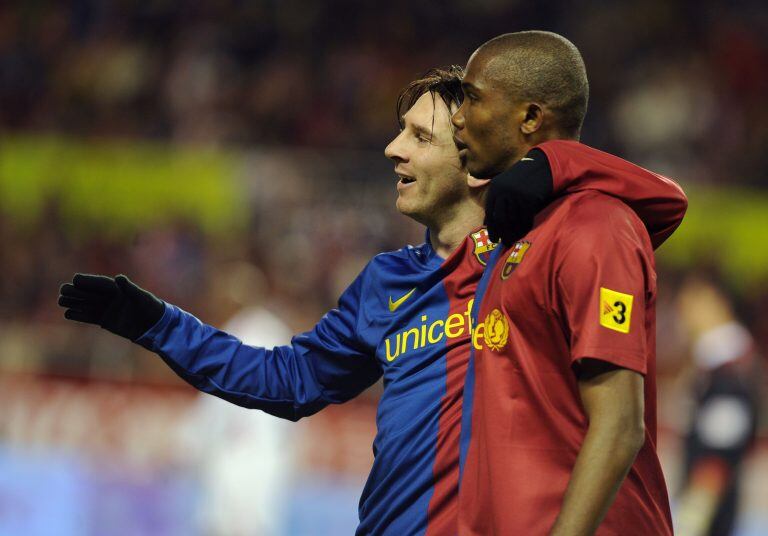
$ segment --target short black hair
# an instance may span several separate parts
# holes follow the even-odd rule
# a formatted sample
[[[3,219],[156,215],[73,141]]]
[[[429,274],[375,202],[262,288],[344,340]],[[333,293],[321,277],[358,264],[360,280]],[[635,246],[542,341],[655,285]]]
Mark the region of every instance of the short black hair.
[[[428,92],[432,93],[433,97],[440,96],[450,110],[452,105],[461,106],[464,96],[461,87],[464,71],[462,67],[455,65],[443,68],[432,68],[427,71],[419,78],[413,81],[401,91],[398,97],[396,107],[397,120],[400,127],[404,127],[403,117],[421,96]]]
[[[489,54],[493,57],[488,64],[491,76],[501,83],[515,99],[539,102],[555,113],[557,129],[569,137],[578,138],[587,111],[589,87],[584,61],[577,47],[565,37],[555,33],[543,31],[524,31],[500,35],[483,44],[478,50],[478,54]]]

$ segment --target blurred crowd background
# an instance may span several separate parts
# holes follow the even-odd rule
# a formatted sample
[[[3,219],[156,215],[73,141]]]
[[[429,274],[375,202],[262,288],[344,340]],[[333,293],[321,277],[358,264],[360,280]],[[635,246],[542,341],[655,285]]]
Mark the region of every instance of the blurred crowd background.
[[[395,212],[396,179],[382,149],[396,133],[395,100],[400,89],[432,65],[464,64],[477,45],[500,33],[533,28],[560,32],[580,47],[589,72],[591,97],[582,140],[679,180],[690,195],[690,211],[681,229],[659,250],[659,324],[660,446],[672,495],[683,488],[685,441],[704,364],[714,360],[699,338],[720,325],[738,325],[745,335],[721,351],[733,360],[765,354],[768,347],[768,42],[768,10],[762,1],[642,1],[528,2],[491,0],[431,2],[273,1],[26,1],[0,2],[0,398],[0,534],[344,534],[354,530],[357,498],[370,463],[378,386],[351,403],[288,426],[199,398],[154,356],[97,329],[65,322],[56,304],[57,288],[77,271],[128,275],[136,282],[212,324],[224,326],[257,344],[278,344],[317,321],[372,255],[423,240],[423,229]],[[768,454],[765,425],[760,426],[747,458],[738,534],[768,533]],[[248,529],[253,512],[237,514],[237,496],[274,507],[275,526]],[[764,386],[761,357],[752,357],[751,390]],[[239,529],[213,518],[228,505]]]

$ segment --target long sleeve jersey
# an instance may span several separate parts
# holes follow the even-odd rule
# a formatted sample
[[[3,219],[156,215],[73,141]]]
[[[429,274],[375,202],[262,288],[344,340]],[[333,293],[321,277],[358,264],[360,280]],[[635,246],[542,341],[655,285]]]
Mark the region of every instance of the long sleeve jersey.
[[[159,354],[176,373],[194,387],[244,407],[260,409],[278,417],[295,420],[315,413],[327,405],[349,400],[383,377],[383,391],[377,411],[377,434],[373,444],[374,462],[359,503],[360,523],[356,534],[397,535],[455,535],[458,503],[459,441],[464,383],[471,347],[480,347],[482,332],[473,329],[471,314],[475,290],[493,247],[484,228],[472,231],[446,260],[436,254],[427,235],[426,243],[375,256],[342,295],[336,308],[325,315],[311,331],[295,336],[289,345],[269,349],[245,345],[235,337],[203,323],[190,314],[168,303],[162,319],[136,342]],[[562,153],[553,171],[555,193],[595,190],[618,197],[638,212],[671,206],[684,207],[685,197],[674,183],[637,167],[617,180],[611,169],[590,168],[594,150],[575,142],[547,142],[548,156]],[[582,162],[570,178],[567,164],[574,159]],[[624,197],[626,180],[636,184],[629,198]],[[677,217],[679,210],[667,211]],[[674,229],[674,220],[665,223]]]

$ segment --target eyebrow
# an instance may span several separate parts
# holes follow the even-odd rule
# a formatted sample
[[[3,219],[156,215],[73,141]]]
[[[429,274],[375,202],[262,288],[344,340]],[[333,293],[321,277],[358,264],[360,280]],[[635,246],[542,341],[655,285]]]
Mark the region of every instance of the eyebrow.
[[[413,125],[413,129],[417,132],[425,135],[431,137],[433,134],[432,129],[429,129],[421,125]]]
[[[410,126],[410,128],[414,130],[417,134],[421,134],[431,139],[433,136],[433,132],[429,129],[419,124],[412,123],[405,126]]]

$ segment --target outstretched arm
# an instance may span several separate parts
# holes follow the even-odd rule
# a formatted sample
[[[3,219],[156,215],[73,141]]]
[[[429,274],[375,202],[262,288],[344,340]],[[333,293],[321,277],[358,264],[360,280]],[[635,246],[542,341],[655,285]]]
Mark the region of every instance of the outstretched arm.
[[[381,371],[376,361],[357,338],[357,305],[359,301],[359,278],[341,297],[338,308],[331,311],[309,332],[294,337],[290,345],[270,349],[248,346],[233,336],[203,323],[192,315],[160,300],[122,276],[115,278],[77,274],[71,283],[62,286],[58,304],[67,308],[65,318],[96,324],[159,354],[178,375],[198,389],[245,407],[261,409],[276,416],[293,420],[315,413],[330,403],[341,403],[357,395],[380,377]]]

